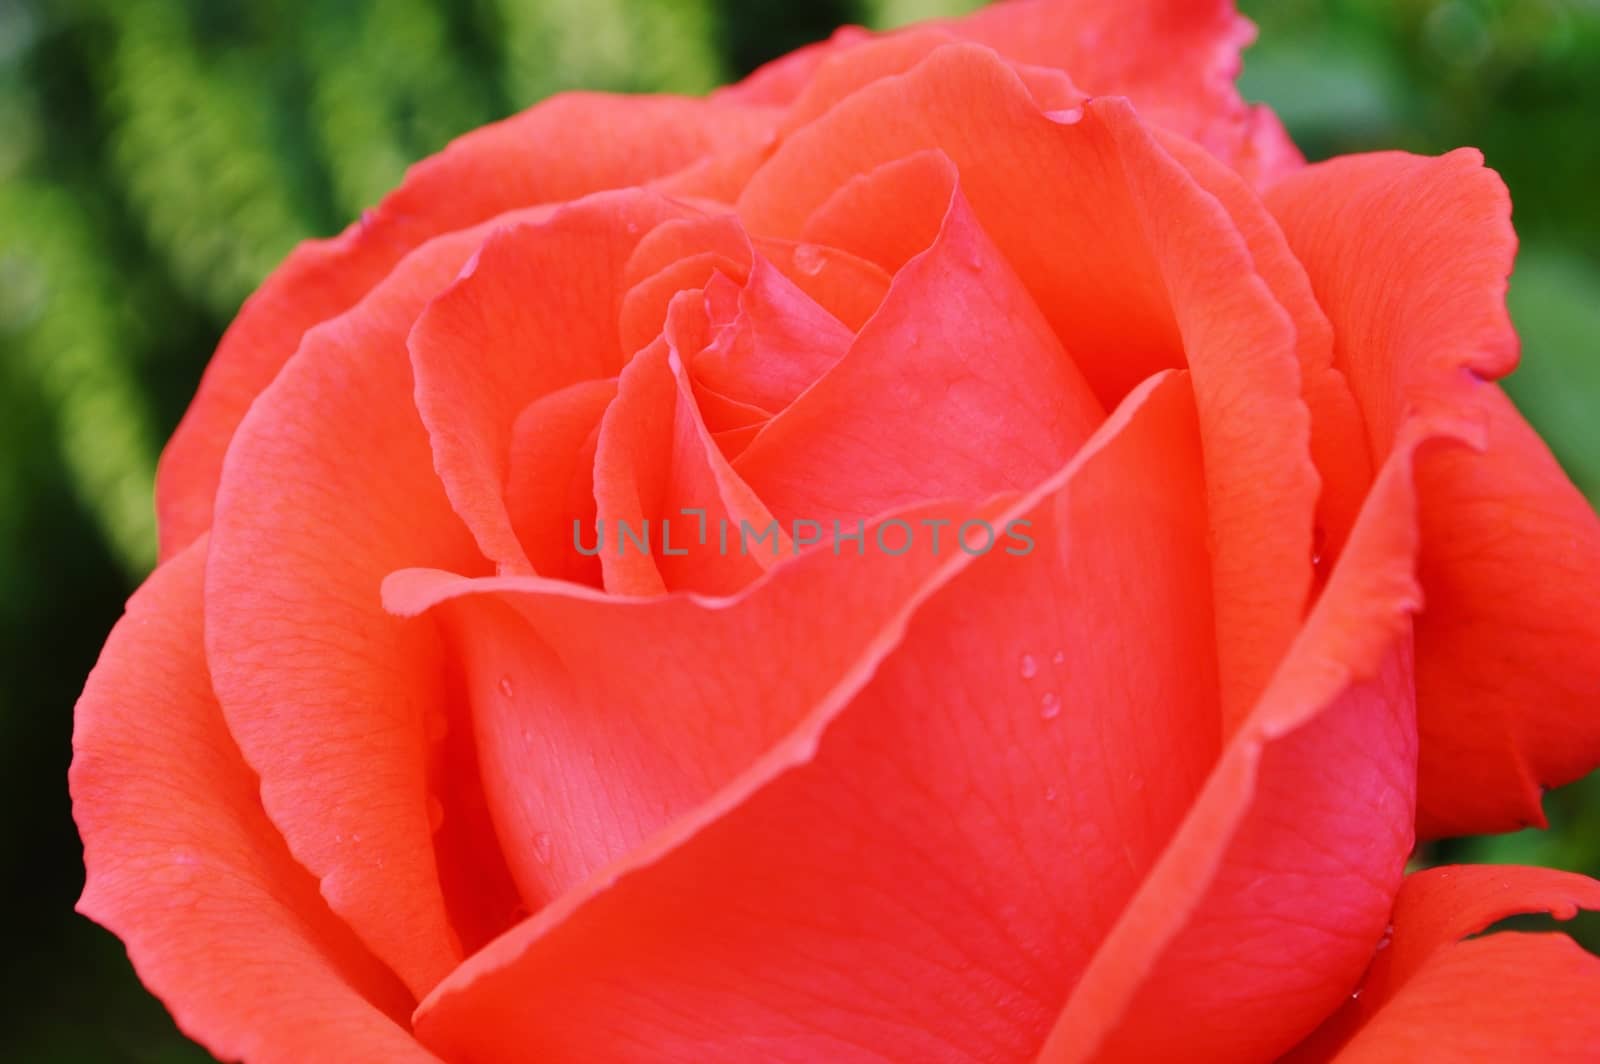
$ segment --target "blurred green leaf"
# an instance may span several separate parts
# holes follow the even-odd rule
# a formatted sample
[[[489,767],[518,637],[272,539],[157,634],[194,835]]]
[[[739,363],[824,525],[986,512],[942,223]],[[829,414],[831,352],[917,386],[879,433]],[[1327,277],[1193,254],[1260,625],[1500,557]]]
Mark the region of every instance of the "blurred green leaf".
[[[963,14],[975,10],[983,5],[984,0],[867,0],[865,7],[867,25],[877,28],[894,28],[914,22]]]
[[[1406,87],[1394,54],[1375,45],[1372,40],[1360,37],[1341,38],[1329,36],[1313,39],[1269,38],[1253,47],[1247,54],[1239,84],[1241,93],[1248,99],[1269,101],[1285,123],[1301,137],[1318,138],[1360,136],[1381,137],[1398,125],[1407,108]]]
[[[1521,250],[1509,293],[1509,304],[1524,347],[1520,368],[1506,382],[1507,391],[1544,437],[1575,481],[1592,499],[1600,498],[1600,266],[1575,252],[1530,241]]]
[[[93,228],[64,189],[13,180],[0,188],[0,342],[22,383],[31,387],[51,412],[55,440],[82,499],[130,573],[146,572],[155,559],[155,527],[152,498],[157,443],[146,398],[123,351],[122,286],[98,253]]]

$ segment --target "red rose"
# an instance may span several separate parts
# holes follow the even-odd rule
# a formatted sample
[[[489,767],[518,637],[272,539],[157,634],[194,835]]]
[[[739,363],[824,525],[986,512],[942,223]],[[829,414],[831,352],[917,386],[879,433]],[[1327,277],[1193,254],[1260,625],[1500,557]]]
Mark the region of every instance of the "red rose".
[[[1510,911],[1600,904],[1600,885],[1542,870],[1444,869],[1401,879],[1415,836],[1505,829],[1540,820],[1539,793],[1599,763],[1600,526],[1493,381],[1517,362],[1503,297],[1514,245],[1504,188],[1475,153],[1361,156],[1305,167],[1269,113],[1244,107],[1230,84],[1249,28],[1224,2],[1018,2],[881,38],[848,30],[705,100],[567,95],[457,141],[341,237],[298,249],[240,312],[162,463],[162,562],[113,634],[79,704],[71,785],[89,873],[81,909],[123,937],[141,976],[188,1032],[225,1057],[262,1061],[785,1062],[1368,1059],[1577,1059],[1596,1045],[1600,963],[1560,936],[1464,938]]]

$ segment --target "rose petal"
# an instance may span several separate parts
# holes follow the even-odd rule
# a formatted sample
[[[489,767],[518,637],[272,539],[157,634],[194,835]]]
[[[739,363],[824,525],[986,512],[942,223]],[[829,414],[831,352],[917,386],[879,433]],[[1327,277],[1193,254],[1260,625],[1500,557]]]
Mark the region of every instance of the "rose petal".
[[[698,290],[682,293],[670,309],[667,332],[653,346],[635,357],[621,375],[617,398],[601,420],[594,476],[598,529],[596,542],[607,590],[620,595],[654,595],[673,588],[728,594],[747,584],[789,552],[788,539],[772,520],[772,514],[727,462],[700,416],[680,358],[679,342],[673,319],[691,316],[702,299]],[[708,529],[730,528],[732,540],[744,544],[744,528],[772,532],[768,548],[737,550],[711,544]]]
[[[871,84],[786,140],[752,179],[738,203],[740,215],[751,234],[805,240],[821,234],[807,231],[809,220],[848,184],[886,164],[931,151],[944,153],[958,168],[962,194],[1105,404],[1114,405],[1136,384],[1158,370],[1181,366],[1183,349],[1159,267],[1153,260],[1131,203],[1121,165],[1095,123],[1095,134],[1047,119],[1012,69],[991,52],[968,44],[940,48],[906,74]],[[835,223],[824,241],[892,268],[898,263],[873,249],[890,245],[909,251],[901,232],[932,235],[938,214],[931,211],[922,225],[908,225],[905,208],[874,217],[858,208],[850,226],[867,235],[847,239]],[[925,160],[905,174],[885,176],[879,187],[926,182],[933,169]],[[910,198],[907,207],[945,206],[942,183]],[[1072,195],[1060,195],[1062,174],[1071,175]]]
[[[508,519],[535,572],[599,586],[601,573],[598,561],[573,550],[570,530],[575,522],[592,529],[596,514],[593,487],[593,465],[601,417],[617,396],[616,379],[582,381],[534,399],[517,417],[511,433],[505,503]]]
[[[123,937],[141,980],[167,1004],[181,1028],[223,1058],[268,1062],[295,1062],[359,1058],[410,1062],[437,1061],[403,1027],[412,1000],[395,978],[361,946],[318,895],[316,881],[294,860],[260,806],[256,779],[239,755],[212,694],[202,649],[202,584],[207,546],[204,537],[162,566],[131,599],[126,616],[116,625],[76,707],[71,783],[73,812],[85,845],[87,880],[78,910]]]
[[[461,948],[450,920],[431,839],[425,715],[445,712],[451,701],[441,648],[429,626],[407,625],[384,614],[377,593],[385,573],[420,560],[474,573],[485,565],[431,470],[432,456],[416,407],[404,339],[420,309],[453,277],[484,234],[470,230],[434,240],[410,255],[354,309],[315,328],[242,422],[224,469],[207,567],[206,632],[208,658],[220,704],[247,762],[261,775],[263,804],[298,859],[316,875],[331,906],[419,994],[457,963]]]
[[[162,456],[158,493],[162,557],[168,557],[209,527],[225,451],[246,411],[301,343],[308,329],[351,308],[411,250],[434,236],[476,224],[514,208],[570,200],[598,190],[633,185],[684,168],[699,157],[762,142],[776,118],[760,106],[663,96],[620,96],[572,92],[554,97],[527,111],[459,138],[449,148],[410,169],[402,185],[336,239],[308,242],[297,248],[244,305],[208,366],[197,395]]]
[[[1542,868],[1460,866],[1430,869],[1409,876],[1397,898],[1390,928],[1356,994],[1288,1059],[1298,1064],[1330,1060],[1413,1060],[1423,1056],[1492,1060],[1586,1060],[1600,1039],[1600,1024],[1590,1006],[1600,988],[1600,960],[1584,953],[1563,936],[1500,933],[1478,941],[1461,941],[1507,916],[1548,910],[1559,919],[1570,919],[1580,907],[1600,910],[1600,884],[1586,877]]]
[[[946,170],[943,221],[931,246],[899,272],[883,304],[842,360],[764,428],[735,461],[735,467],[774,513],[785,520],[854,521],[937,498],[983,499],[1001,491],[1030,489],[1061,467],[1104,419],[1099,405],[1022,285],[984,233]]]
[[[753,255],[750,241],[735,217],[725,212],[670,219],[647,233],[640,241],[627,262],[623,275],[625,291],[618,318],[623,352],[630,355],[643,349],[659,336],[665,324],[667,307],[680,291],[703,287],[718,272],[742,285],[749,273]]]
[[[681,351],[697,387],[708,389],[724,399],[769,411],[783,407],[839,358],[849,346],[850,330],[810,293],[814,291],[863,321],[887,288],[887,278],[869,263],[862,263],[842,251],[767,239],[757,249],[734,216],[722,214],[673,220],[658,227],[640,242],[624,273],[628,288],[621,310],[624,351],[638,350],[661,332],[668,304],[681,290],[705,288],[713,336],[706,345]],[[766,256],[774,252],[782,269]]]
[[[756,249],[798,287],[851,332],[859,331],[882,302],[892,281],[891,276],[873,263],[837,248],[817,243],[760,238],[754,241]]]
[[[950,207],[951,191],[960,178],[953,162],[941,150],[929,149],[888,161],[847,180],[808,216],[801,231],[806,240],[841,248],[872,262],[892,276],[933,243]]]
[[[887,645],[909,599],[956,553],[947,547],[943,555],[925,551],[892,557],[851,550],[811,552],[736,598],[716,599],[676,595],[646,599],[594,595],[554,581],[505,578],[478,581],[424,570],[398,573],[384,585],[389,608],[408,614],[461,599],[443,610],[465,659],[491,803],[527,905],[536,911],[713,794],[767,752],[818,702],[837,697],[834,688],[858,686]],[[975,512],[946,506],[928,513],[949,521]],[[616,668],[616,650],[627,646],[631,666]]]
[[[1488,385],[1482,402],[1488,416],[1486,454],[1440,454],[1422,470],[1424,548],[1420,568],[1428,608],[1418,626],[1418,691],[1422,746],[1419,830],[1430,836],[1543,825],[1542,790],[1580,779],[1600,762],[1600,660],[1600,620],[1593,607],[1600,595],[1600,522],[1540,439],[1497,387]]]
[[[1324,577],[1343,547],[1373,479],[1373,467],[1360,411],[1349,383],[1334,365],[1333,330],[1314,295],[1304,268],[1295,258],[1278,224],[1259,197],[1238,176],[1192,143],[1168,133],[1158,137],[1163,147],[1184,165],[1196,182],[1223,205],[1247,245],[1256,271],[1291,319],[1295,328],[1302,397],[1311,413],[1311,453],[1321,479],[1314,550],[1320,557],[1320,576]]]
[[[853,339],[850,331],[762,256],[754,256],[747,279],[737,295],[737,316],[688,362],[695,381],[735,401],[770,411],[782,410],[844,357]]]
[[[1303,165],[1301,156],[1269,108],[1244,104],[1233,84],[1241,69],[1241,50],[1255,38],[1254,25],[1238,15],[1232,0],[1150,0],[1132,5],[1122,0],[1079,0],[1070,4],[1047,0],[1025,0],[988,6],[971,16],[945,24],[953,33],[990,46],[1015,61],[1062,68],[1084,89],[1096,95],[1128,96],[1146,118],[1199,143],[1257,184],[1267,184]]]
[[[798,236],[841,187],[890,161],[932,149],[944,151],[959,169],[961,188],[986,232],[1023,283],[1104,405],[1114,403],[1137,381],[1160,369],[1189,364],[1197,390],[1216,535],[1216,605],[1223,659],[1225,727],[1238,726],[1298,629],[1312,582],[1313,527],[1318,490],[1292,320],[1256,271],[1254,256],[1223,206],[1141,127],[1124,100],[1097,99],[1072,116],[1042,114],[1016,74],[990,52],[963,44],[939,49],[907,74],[873,83],[782,144],[749,184],[738,208],[751,232]]]
[[[738,781],[471,960],[418,1011],[420,1035],[439,1053],[484,1056],[534,1054],[545,1060],[684,1061],[813,1061],[1029,1059],[1072,978],[1186,808],[1215,748],[1215,682],[1206,572],[1203,480],[1190,391],[1180,377],[1142,387],[1050,485],[1005,512],[1027,520],[1035,550],[955,559],[888,655],[834,691]],[[741,640],[731,669],[666,659],[647,671],[655,683],[719,684],[775,643]],[[863,614],[850,598],[875,593],[876,580],[825,585],[819,637]],[[829,552],[814,552],[768,578],[773,587],[802,565],[833,566]],[[794,660],[812,661],[810,644],[791,640]],[[691,704],[725,706],[714,686]],[[892,558],[873,556],[873,572],[894,573]],[[790,682],[762,688],[787,700]]]
[[[811,117],[876,76],[897,73],[909,64],[904,58],[952,36],[989,46],[1016,64],[1060,70],[1093,94],[1129,96],[1143,115],[1201,144],[1260,185],[1303,166],[1302,157],[1269,109],[1244,104],[1234,87],[1242,48],[1254,38],[1254,27],[1226,0],[1152,0],[1131,5],[1120,0],[1015,0],[986,6],[972,16],[923,23],[879,38],[852,28],[766,66],[741,83],[718,91],[716,98],[746,103],[786,104]]]
[[[1347,158],[1309,168],[1272,191],[1269,201],[1336,329],[1336,360],[1359,400],[1376,456],[1386,453],[1399,419],[1416,410],[1450,410],[1479,420],[1487,448],[1481,455],[1441,451],[1425,456],[1419,473],[1423,546],[1420,568],[1428,607],[1417,627],[1418,702],[1422,737],[1419,830],[1428,835],[1507,830],[1543,821],[1539,789],[1575,780],[1600,762],[1600,657],[1593,650],[1600,642],[1600,521],[1491,380],[1514,367],[1518,346],[1503,303],[1515,243],[1505,188],[1474,151],[1461,151],[1436,160],[1391,153]]]
[[[531,566],[506,509],[507,462],[516,418],[535,398],[582,381],[617,377],[627,356],[618,333],[617,310],[625,292],[624,268],[643,235],[662,222],[684,215],[683,209],[651,193],[629,190],[599,194],[562,208],[541,224],[502,227],[487,239],[463,275],[431,301],[418,318],[407,342],[416,379],[416,405],[428,430],[434,457],[427,468],[436,468],[453,507],[472,531],[480,549],[504,571],[529,572]]]
[[[1504,933],[1463,943],[1433,958],[1334,1058],[1342,1064],[1406,1064],[1419,1060],[1499,1061],[1537,1061],[1550,1064],[1582,1064],[1593,1060],[1600,1035],[1594,1004],[1600,997],[1600,960],[1564,935]]]
[[[1310,413],[1303,399],[1295,324],[1258,270],[1256,256],[1222,204],[1210,194],[1136,120],[1124,101],[1089,104],[1085,124],[1102,117],[1120,156],[1139,220],[1165,281],[1194,382],[1205,448],[1209,503],[1214,539],[1213,562],[1225,736],[1237,728],[1285,655],[1301,623],[1312,575],[1313,519],[1320,486],[1311,455]]]
[[[1305,1035],[1350,991],[1379,938],[1413,841],[1416,739],[1411,700],[1410,618],[1421,604],[1413,567],[1418,545],[1415,452],[1459,431],[1455,423],[1418,421],[1384,467],[1326,589],[1260,703],[1234,737],[1176,838],[1123,914],[1070,999],[1040,1060],[1271,1060]]]

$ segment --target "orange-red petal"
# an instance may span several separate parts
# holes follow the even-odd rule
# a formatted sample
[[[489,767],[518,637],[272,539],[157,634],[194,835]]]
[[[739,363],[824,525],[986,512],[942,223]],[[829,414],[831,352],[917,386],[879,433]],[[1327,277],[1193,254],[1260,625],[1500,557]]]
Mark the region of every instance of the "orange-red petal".
[[[1311,583],[1317,476],[1311,457],[1310,415],[1302,398],[1294,322],[1257,271],[1252,251],[1222,204],[1157,143],[1123,100],[1101,99],[1065,113],[1044,113],[1015,72],[989,51],[966,44],[940,47],[907,73],[870,84],[785,141],[751,180],[738,207],[752,233],[802,236],[855,186],[872,203],[873,189],[924,180],[931,167],[917,153],[942,151],[959,171],[961,189],[979,222],[1105,406],[1155,371],[1189,364],[1199,404],[1216,536],[1216,607],[1223,650],[1226,725],[1237,726],[1299,626]],[[848,245],[893,256],[891,239]]]
[[[533,399],[583,381],[616,378],[626,358],[618,332],[617,309],[624,294],[623,269],[642,238],[655,227],[686,212],[653,193],[629,190],[598,194],[562,208],[541,222],[503,227],[489,236],[462,274],[427,305],[407,340],[416,381],[416,404],[431,440],[432,460],[417,475],[436,469],[454,508],[472,532],[482,552],[504,571],[529,572],[530,564],[507,511],[505,494],[512,436],[517,419]]]
[[[533,1054],[552,1061],[746,1062],[755,1049],[766,1061],[1025,1059],[1039,1043],[1068,985],[1189,803],[1215,749],[1215,679],[1206,571],[1203,478],[1190,391],[1179,376],[1142,387],[1061,475],[1005,513],[1031,521],[1032,551],[952,558],[904,629],[874,639],[869,664],[821,700],[742,777],[468,962],[420,1008],[419,1032],[438,1053],[487,1056]],[[718,686],[774,651],[800,662],[862,616],[860,596],[877,594],[877,581],[826,583],[826,604],[811,636],[737,641],[723,668],[666,657],[647,671],[651,682],[670,691],[687,682],[692,711],[670,719],[711,719],[725,704]],[[840,563],[821,550],[771,573],[767,587]],[[610,627],[591,652],[573,660],[610,660]],[[764,697],[789,700],[792,685],[775,676]],[[894,570],[892,557],[866,557],[873,571]]]
[[[1419,563],[1427,607],[1417,627],[1418,706],[1421,732],[1419,829],[1426,835],[1508,830],[1541,821],[1540,788],[1568,783],[1600,763],[1600,612],[1600,521],[1492,380],[1515,367],[1518,346],[1503,299],[1515,246],[1505,188],[1474,151],[1461,151],[1435,160],[1394,153],[1344,158],[1309,168],[1274,188],[1267,198],[1335,328],[1336,361],[1361,405],[1373,454],[1382,460],[1402,419],[1421,410],[1474,422],[1482,436],[1482,453],[1440,450],[1423,455],[1418,469],[1423,541]]]
[[[331,906],[419,995],[455,965],[462,953],[439,878],[429,816],[427,717],[449,705],[447,664],[431,626],[406,624],[384,613],[378,594],[383,577],[398,567],[422,561],[475,573],[486,566],[434,474],[427,435],[417,414],[405,338],[420,309],[453,277],[483,234],[464,232],[438,238],[414,252],[354,309],[315,328],[243,420],[224,469],[210,544],[205,601],[207,655],[221,707],[247,761],[261,777],[264,806],[297,858],[316,875]]]
[[[1348,1001],[1288,1059],[1295,1064],[1408,1061],[1417,1059],[1587,1061],[1600,1041],[1600,1017],[1592,1006],[1600,993],[1600,962],[1563,935],[1502,933],[1468,941],[1501,918],[1544,911],[1567,920],[1580,908],[1600,909],[1600,883],[1582,876],[1541,868],[1454,865],[1409,875],[1397,899],[1389,927],[1360,986]]]
[[[1413,841],[1416,742],[1410,659],[1411,616],[1421,604],[1413,569],[1418,544],[1414,452],[1454,426],[1418,424],[1382,472],[1325,591],[1261,701],[1234,737],[1177,836],[1107,938],[1071,998],[1040,1061],[1208,1060],[1271,1060],[1302,1038],[1350,992],[1380,936]]]
[[[767,425],[734,462],[735,467],[779,518],[848,523],[937,498],[984,499],[999,492],[1029,490],[1062,466],[1103,420],[1101,408],[1026,290],[985,233],[947,171],[941,223],[932,244],[897,274],[887,297],[842,359]]]
[[[87,882],[78,909],[122,937],[142,981],[165,1002],[182,1029],[221,1057],[273,1064],[368,1059],[421,1064],[438,1060],[416,1043],[404,1025],[412,1000],[393,975],[369,954],[319,897],[316,880],[296,863],[261,808],[256,778],[241,758],[212,693],[202,646],[202,586],[207,544],[204,537],[163,565],[134,596],[111,636],[76,708],[71,784],[74,816],[84,842]]]
[[[244,305],[211,360],[196,397],[162,456],[158,493],[162,557],[168,557],[209,527],[225,452],[249,406],[280,371],[310,328],[351,308],[409,252],[434,236],[471,226],[515,208],[566,201],[600,190],[634,185],[686,167],[702,156],[761,142],[776,119],[765,106],[664,96],[630,97],[569,92],[520,114],[474,131],[411,169],[402,185],[337,238],[308,242],[297,248]]]

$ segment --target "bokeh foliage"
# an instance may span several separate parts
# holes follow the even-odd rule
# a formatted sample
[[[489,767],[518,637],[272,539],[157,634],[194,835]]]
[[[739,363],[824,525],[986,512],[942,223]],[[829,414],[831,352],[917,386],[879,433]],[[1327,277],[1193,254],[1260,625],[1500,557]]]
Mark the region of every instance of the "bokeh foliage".
[[[151,487],[158,448],[176,423],[215,342],[240,302],[298,239],[335,232],[397,182],[406,165],[460,133],[566,87],[698,93],[848,21],[882,26],[975,8],[976,0],[89,0],[0,0],[0,678],[1,815],[8,893],[0,1059],[36,1061],[204,1061],[138,986],[116,941],[69,913],[82,873],[63,789],[72,702],[107,630],[155,555]],[[1478,144],[1512,187],[1523,248],[1511,294],[1526,359],[1509,389],[1591,497],[1600,491],[1600,211],[1593,198],[1600,181],[1600,2],[1589,0],[1249,0],[1241,5],[1262,24],[1263,42],[1248,55],[1245,93],[1274,104],[1311,157],[1394,146],[1430,153]],[[1600,781],[1549,796],[1553,831],[1456,842],[1424,855],[1430,859],[1516,860],[1600,872]]]

